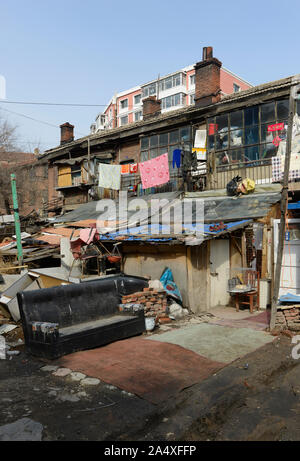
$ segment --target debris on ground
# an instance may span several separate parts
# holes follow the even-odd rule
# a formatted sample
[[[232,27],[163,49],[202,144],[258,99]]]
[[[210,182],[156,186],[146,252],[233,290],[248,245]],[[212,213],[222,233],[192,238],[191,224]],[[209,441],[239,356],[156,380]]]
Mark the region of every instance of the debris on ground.
[[[10,424],[7,424],[3,426],[0,426],[0,441],[41,441],[42,439],[43,425],[39,423],[28,418],[22,418]]]

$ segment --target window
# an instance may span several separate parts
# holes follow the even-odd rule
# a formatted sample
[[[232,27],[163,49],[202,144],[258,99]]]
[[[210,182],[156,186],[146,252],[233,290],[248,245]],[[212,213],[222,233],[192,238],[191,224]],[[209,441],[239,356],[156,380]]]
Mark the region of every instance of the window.
[[[195,104],[195,94],[194,93],[189,96],[189,101],[191,105]]]
[[[196,85],[195,84],[195,74],[194,74],[190,76],[190,86]]]
[[[137,113],[136,111],[134,115],[135,121],[139,121],[142,120],[142,111],[138,111]]]
[[[124,117],[120,117],[120,126],[123,126],[128,124],[128,116],[122,116]]]
[[[121,109],[125,109],[128,108],[128,99],[123,99],[125,100],[120,101],[120,107]]]
[[[265,163],[270,163],[270,158],[276,155],[278,148],[278,143],[274,141],[279,139],[279,143],[286,140],[289,108],[289,103],[288,99],[282,99],[234,111],[207,119],[207,148],[209,152],[215,149],[218,166],[223,168],[224,165],[229,164],[249,162],[249,166],[256,166]]]
[[[134,105],[136,105],[140,104],[141,100],[141,94],[137,94],[139,95],[135,95],[134,98]]]
[[[143,88],[142,91],[142,96],[143,98],[155,95],[157,93],[156,84],[157,83],[153,83],[153,84],[148,85]]]
[[[72,185],[80,185],[81,181],[81,164],[76,164],[71,166],[71,171]]]
[[[178,74],[166,78],[161,80],[159,83],[159,87],[160,91],[162,91],[170,89],[174,87],[179,86],[184,84],[184,78],[182,73],[178,73]]]
[[[240,92],[241,91],[241,87],[235,83],[233,83],[233,89],[234,93]]]
[[[170,96],[161,99],[161,105],[162,109],[166,109],[180,105],[184,105],[185,102],[184,97],[185,96],[183,93],[180,93]]]
[[[190,126],[185,126],[178,129],[156,135],[145,137],[147,136],[141,138],[141,148],[140,161],[143,162],[150,159],[154,158],[167,152],[169,156],[169,166],[170,174],[178,174],[178,169],[176,168],[173,169],[173,151],[176,149],[181,149],[183,145],[185,149],[191,148],[191,130]]]

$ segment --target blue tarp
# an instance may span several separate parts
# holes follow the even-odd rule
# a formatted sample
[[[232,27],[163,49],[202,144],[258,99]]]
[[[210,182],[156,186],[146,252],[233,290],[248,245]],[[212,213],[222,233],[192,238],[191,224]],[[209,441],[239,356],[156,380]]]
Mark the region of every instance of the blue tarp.
[[[300,209],[300,201],[299,201],[295,203],[292,203],[288,204],[288,208],[289,210],[293,210]]]
[[[166,242],[174,239],[171,237],[163,237],[172,231],[169,226],[158,224],[157,224],[139,226],[133,227],[127,230],[120,230],[114,233],[102,234],[100,237],[101,240],[115,240],[117,237],[126,236],[126,241],[145,241],[145,235],[149,236],[146,240],[150,242]],[[192,233],[198,233],[203,234],[208,237],[212,235],[216,236],[225,230],[215,231],[209,231],[211,224],[200,224],[198,226],[195,224],[183,224],[183,233],[177,236],[180,237],[186,237]],[[242,220],[240,221],[228,222],[224,224],[228,227],[225,229],[229,231],[235,227],[239,228],[251,222],[251,220]],[[212,225],[216,225],[220,223],[215,223]],[[143,234],[143,238],[139,236]]]
[[[284,304],[285,303],[300,303],[300,295],[296,295],[289,293],[285,294],[287,295],[282,295],[279,299],[280,303]]]
[[[167,293],[168,294],[177,298],[182,302],[182,297],[180,292],[174,280],[172,272],[170,268],[166,268],[163,273],[160,279],[160,281],[162,284],[164,288]]]

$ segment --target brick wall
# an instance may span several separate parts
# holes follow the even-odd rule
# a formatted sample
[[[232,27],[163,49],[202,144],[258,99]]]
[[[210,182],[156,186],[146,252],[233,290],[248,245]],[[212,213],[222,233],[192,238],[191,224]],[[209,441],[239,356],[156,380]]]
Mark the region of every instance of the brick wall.
[[[33,210],[38,210],[42,208],[44,202],[48,202],[48,172],[47,163],[42,163],[34,159],[34,161],[19,165],[17,164],[11,163],[5,167],[5,172],[6,178],[5,182],[6,190],[1,192],[0,197],[0,214],[6,214],[5,202],[5,198],[8,198],[10,206],[12,207],[12,201],[10,181],[10,174],[13,173],[16,175],[16,179],[19,210],[21,215],[25,215],[29,213]]]
[[[140,152],[140,144],[138,140],[132,143],[127,143],[124,145],[120,147],[120,151],[118,156],[118,153],[116,156],[115,163],[120,164],[118,163],[124,162],[129,160],[133,160],[135,162],[133,163],[139,162]]]
[[[196,74],[195,75],[195,106],[203,106],[215,103],[220,101],[221,96],[220,87],[220,70],[222,63],[215,58],[211,58],[204,61],[197,63],[195,67]]]

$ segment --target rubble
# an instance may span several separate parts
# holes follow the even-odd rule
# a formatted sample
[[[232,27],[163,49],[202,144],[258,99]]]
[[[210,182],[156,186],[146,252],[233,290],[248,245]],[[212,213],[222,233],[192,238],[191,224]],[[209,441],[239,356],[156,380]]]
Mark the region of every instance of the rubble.
[[[277,311],[275,325],[275,329],[280,331],[289,330],[293,332],[300,331],[300,305],[284,305],[278,306]]]
[[[145,317],[156,317],[162,314],[166,314],[168,306],[167,293],[163,290],[156,290],[152,288],[144,288],[144,292],[137,292],[130,295],[122,296],[122,303],[119,309],[122,309],[122,306],[133,303],[136,303],[142,306],[144,310]]]

